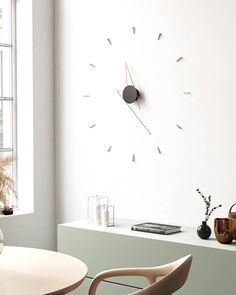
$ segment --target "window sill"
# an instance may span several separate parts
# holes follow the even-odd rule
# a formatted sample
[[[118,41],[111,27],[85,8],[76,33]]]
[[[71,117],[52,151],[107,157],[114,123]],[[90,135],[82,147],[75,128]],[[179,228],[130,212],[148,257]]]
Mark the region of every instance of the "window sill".
[[[15,210],[13,214],[9,215],[5,215],[1,213],[0,214],[0,218],[6,218],[18,216],[31,214],[35,213],[33,211],[19,210]]]

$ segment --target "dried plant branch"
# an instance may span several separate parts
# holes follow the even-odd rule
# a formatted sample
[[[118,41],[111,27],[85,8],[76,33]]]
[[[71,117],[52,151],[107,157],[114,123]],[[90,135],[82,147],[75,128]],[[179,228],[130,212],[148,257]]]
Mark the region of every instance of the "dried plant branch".
[[[198,194],[202,197],[204,202],[205,202],[206,209],[205,216],[205,221],[207,222],[209,219],[211,215],[217,208],[222,207],[222,205],[221,204],[217,206],[211,208],[211,195],[210,195],[207,197],[204,196],[198,188],[197,190],[196,190]]]
[[[9,197],[9,195],[12,193],[17,199],[17,196],[15,188],[15,183],[14,181],[9,174],[8,175],[7,169],[11,166],[15,159],[11,156],[0,157],[0,201],[4,206],[8,205]]]

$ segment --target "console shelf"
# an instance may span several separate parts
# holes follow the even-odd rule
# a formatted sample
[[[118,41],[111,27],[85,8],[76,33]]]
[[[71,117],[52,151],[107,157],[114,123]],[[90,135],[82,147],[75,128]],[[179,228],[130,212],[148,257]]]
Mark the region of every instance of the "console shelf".
[[[115,227],[103,227],[89,224],[85,221],[67,223],[58,225],[58,251],[72,255],[84,261],[88,267],[88,278],[78,291],[80,295],[87,294],[88,285],[93,277],[100,271],[112,268],[127,267],[155,266],[167,263],[175,260],[190,253],[193,255],[193,262],[187,282],[176,294],[183,295],[210,295],[235,294],[236,249],[236,241],[228,245],[219,244],[214,238],[207,240],[201,240],[197,235],[195,228],[182,228],[182,232],[169,235],[162,235],[133,231],[129,228],[140,221],[117,219]],[[147,283],[145,279],[135,278],[119,278],[110,280],[112,284],[104,282],[99,289],[98,295],[103,294],[121,295],[135,292],[137,288],[143,288]]]

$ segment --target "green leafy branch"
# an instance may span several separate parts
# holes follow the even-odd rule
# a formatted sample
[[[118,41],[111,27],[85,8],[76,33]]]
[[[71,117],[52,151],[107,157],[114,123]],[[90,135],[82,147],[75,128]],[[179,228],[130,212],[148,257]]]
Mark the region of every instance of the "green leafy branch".
[[[202,197],[206,206],[205,219],[206,223],[208,221],[211,215],[217,208],[222,207],[222,205],[221,204],[217,206],[211,208],[211,195],[210,195],[207,197],[204,196],[198,188],[197,190],[196,190],[198,194]]]

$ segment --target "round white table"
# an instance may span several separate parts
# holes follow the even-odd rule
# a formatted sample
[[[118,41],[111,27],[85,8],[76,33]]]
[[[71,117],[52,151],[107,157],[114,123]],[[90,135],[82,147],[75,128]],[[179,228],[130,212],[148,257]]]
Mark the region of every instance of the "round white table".
[[[0,255],[0,295],[29,295],[62,294],[66,294],[76,288],[81,284],[87,273],[87,266],[80,260],[71,256],[57,252],[46,250],[31,248],[4,246],[1,254]]]

